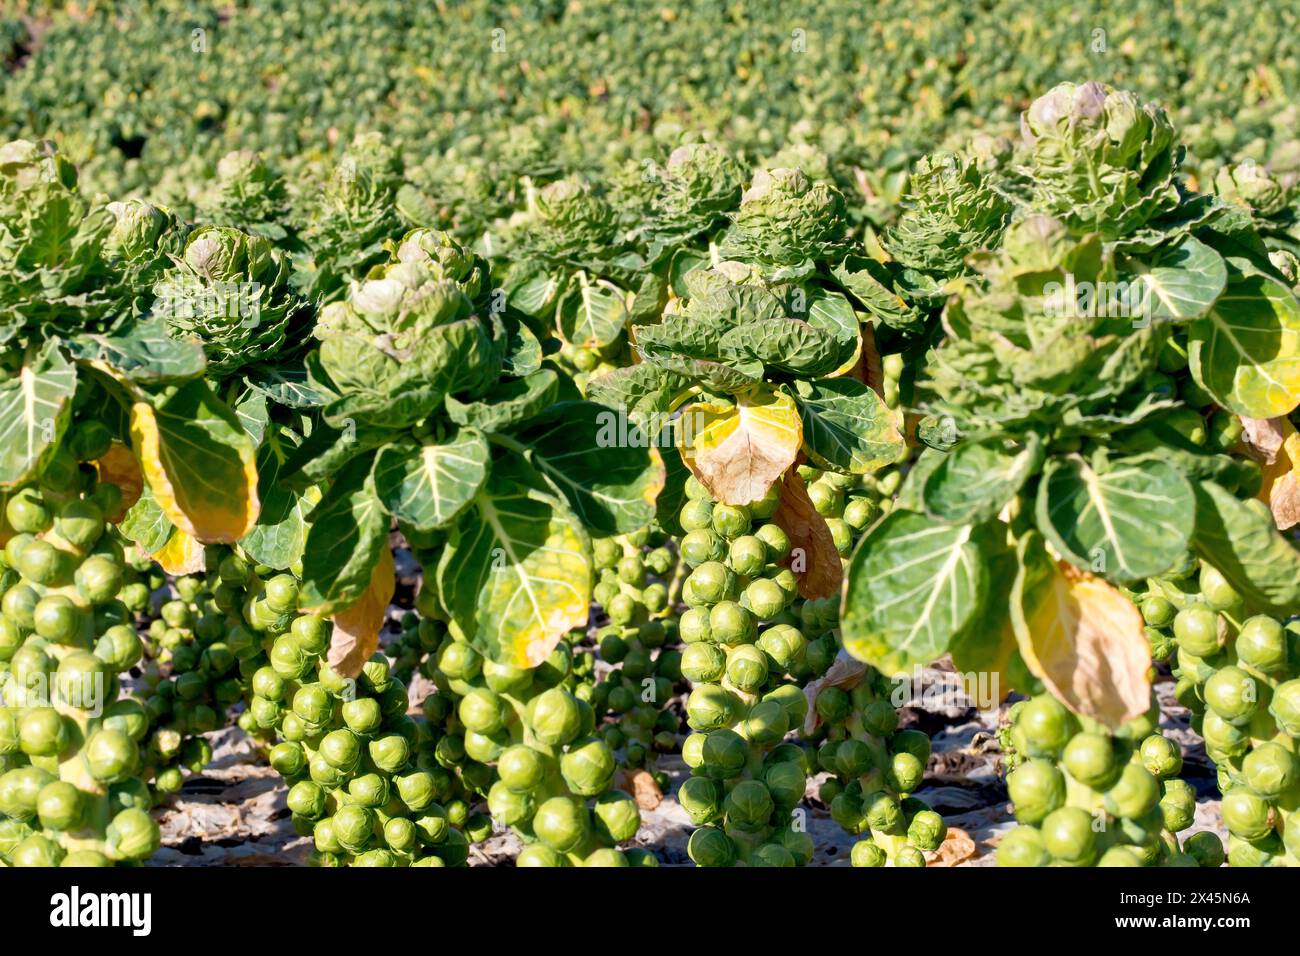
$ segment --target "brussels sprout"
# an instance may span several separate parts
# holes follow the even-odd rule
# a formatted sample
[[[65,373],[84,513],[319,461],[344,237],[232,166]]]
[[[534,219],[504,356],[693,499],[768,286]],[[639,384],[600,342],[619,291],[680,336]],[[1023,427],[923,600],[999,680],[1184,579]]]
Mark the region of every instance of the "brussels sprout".
[[[1209,831],[1201,831],[1190,836],[1184,841],[1183,848],[1185,852],[1193,857],[1200,866],[1216,868],[1222,866],[1225,859],[1225,855],[1222,843],[1217,835]]]
[[[42,826],[50,830],[68,831],[76,829],[81,821],[85,806],[85,802],[81,793],[73,784],[63,781],[53,781],[42,788],[38,796],[36,806],[37,814]]]
[[[560,758],[560,769],[565,782],[573,793],[583,796],[595,796],[607,789],[616,769],[616,758],[604,740],[592,737],[574,742]]]
[[[598,836],[612,843],[621,843],[634,838],[640,825],[640,813],[636,803],[631,797],[621,791],[613,791],[600,796],[593,805],[594,824]]]
[[[1144,865],[1141,856],[1128,846],[1116,845],[1108,848],[1097,861],[1097,867],[1138,867]]]
[[[1259,684],[1246,671],[1234,666],[1220,668],[1206,683],[1203,690],[1206,706],[1224,720],[1239,727],[1248,723],[1258,709],[1259,701]]]
[[[1157,804],[1160,798],[1160,789],[1158,780],[1145,767],[1131,762],[1123,768],[1117,782],[1105,793],[1105,805],[1107,810],[1117,816],[1133,819],[1139,818]]]
[[[1077,719],[1058,701],[1049,695],[1039,695],[1026,702],[1017,719],[1017,726],[1021,731],[1032,756],[1047,757],[1057,757],[1077,731]]]
[[[110,858],[120,861],[141,861],[153,855],[161,845],[161,834],[157,824],[143,809],[129,808],[118,813],[109,825],[106,832],[107,853]]]
[[[590,823],[586,807],[572,797],[556,796],[547,800],[539,806],[533,820],[533,829],[538,838],[557,852],[566,853],[575,851],[589,837]]]
[[[9,855],[9,864],[15,867],[51,867],[60,866],[65,856],[65,851],[58,843],[42,834],[32,834],[15,846]]]
[[[1234,645],[1240,664],[1266,674],[1284,672],[1288,665],[1288,644],[1285,630],[1276,619],[1263,615],[1258,615],[1245,621],[1240,628]]]
[[[1075,807],[1062,807],[1047,815],[1041,823],[1042,846],[1054,859],[1073,865],[1091,865],[1096,854],[1096,835],[1092,828],[1093,818],[1085,811]]]
[[[1176,833],[1189,827],[1193,823],[1196,806],[1196,796],[1194,790],[1186,782],[1176,779],[1170,779],[1163,784],[1163,792],[1159,804],[1165,829]]]
[[[1269,712],[1275,719],[1279,728],[1294,738],[1300,738],[1300,679],[1291,679],[1277,686],[1274,690],[1269,706]]]
[[[568,865],[564,857],[554,850],[544,844],[533,844],[522,849],[516,859],[516,867],[559,867]]]
[[[116,783],[125,779],[133,773],[138,765],[139,753],[135,742],[123,732],[107,728],[99,730],[90,736],[81,753],[87,770],[94,779],[102,783]]]
[[[345,729],[338,729],[330,732],[322,738],[319,747],[319,755],[332,767],[347,774],[358,765],[362,753],[361,742],[355,734]]]
[[[722,830],[711,826],[705,826],[694,831],[688,841],[687,852],[691,860],[699,866],[706,867],[729,867],[736,861],[736,846]]]
[[[529,702],[526,712],[526,721],[540,741],[548,745],[555,746],[566,744],[578,736],[582,725],[582,713],[578,701],[568,692],[560,688],[551,688],[535,697]]]
[[[1016,818],[1021,823],[1036,824],[1041,822],[1050,814],[1065,805],[1066,785],[1064,777],[1050,761],[1043,759],[1033,759],[1021,764],[1007,776],[1008,794],[1013,804]]]
[[[1140,749],[1140,757],[1145,768],[1158,779],[1162,780],[1178,776],[1183,764],[1181,748],[1176,742],[1158,734],[1154,734],[1143,740]]]
[[[1276,799],[1293,786],[1300,775],[1294,754],[1277,742],[1269,741],[1258,745],[1245,755],[1241,768],[1247,787],[1267,800]]]
[[[1247,790],[1235,789],[1224,795],[1221,805],[1221,810],[1224,822],[1231,834],[1241,839],[1254,842],[1260,841],[1273,832],[1275,820],[1272,809],[1264,798]]]

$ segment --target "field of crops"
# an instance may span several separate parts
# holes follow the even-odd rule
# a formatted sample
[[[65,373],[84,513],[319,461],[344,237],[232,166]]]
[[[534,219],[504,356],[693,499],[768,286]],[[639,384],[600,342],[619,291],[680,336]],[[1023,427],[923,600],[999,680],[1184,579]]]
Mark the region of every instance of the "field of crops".
[[[721,3],[248,0],[10,1],[0,23],[0,866],[1274,867],[1300,864],[1300,5],[1289,0],[1226,8],[1213,0]]]

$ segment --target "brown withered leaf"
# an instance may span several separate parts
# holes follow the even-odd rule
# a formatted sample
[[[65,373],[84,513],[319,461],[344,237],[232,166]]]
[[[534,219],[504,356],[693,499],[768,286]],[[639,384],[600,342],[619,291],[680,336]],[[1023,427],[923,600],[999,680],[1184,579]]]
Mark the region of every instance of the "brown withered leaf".
[[[373,655],[379,644],[379,637],[396,585],[394,559],[390,550],[384,547],[373,571],[369,585],[357,601],[333,616],[334,629],[327,658],[330,667],[343,677],[353,678],[359,674],[363,665]]]
[[[1253,456],[1261,459],[1262,479],[1257,498],[1269,506],[1279,530],[1286,530],[1300,524],[1300,435],[1287,418],[1260,420],[1242,418],[1243,424],[1251,423],[1246,432],[1247,446]]]
[[[641,810],[646,811],[654,810],[663,801],[663,794],[651,774],[642,768],[620,771],[615,786],[631,795]]]
[[[684,408],[677,432],[677,442],[684,463],[715,500],[733,505],[746,505],[763,499],[770,488],[794,462],[802,444],[802,424],[793,398],[781,393],[757,393],[737,400],[735,405],[699,402]]]
[[[784,563],[796,574],[800,595],[806,599],[818,599],[838,595],[842,579],[842,562],[827,522],[816,510],[796,469],[792,467],[782,479],[778,504],[771,520],[788,535],[792,548]]]
[[[1105,580],[1044,556],[1028,567],[1022,567],[1013,592],[1012,616],[1021,655],[1029,668],[1063,704],[1077,713],[1094,718],[1113,729],[1148,710],[1150,702],[1150,651],[1141,614],[1131,601]]]
[[[962,828],[950,827],[947,832],[946,838],[937,850],[927,854],[928,865],[936,867],[954,867],[976,856],[977,848],[974,839]]]

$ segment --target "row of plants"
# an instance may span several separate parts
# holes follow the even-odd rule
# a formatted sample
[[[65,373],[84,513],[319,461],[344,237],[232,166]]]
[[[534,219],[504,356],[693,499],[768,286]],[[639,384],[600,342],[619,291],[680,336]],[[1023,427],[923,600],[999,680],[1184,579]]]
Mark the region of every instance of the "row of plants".
[[[726,144],[692,141],[600,179],[569,170],[516,175],[489,224],[449,223],[385,136],[358,134],[299,218],[286,183],[254,152],[230,152],[184,214],[143,199],[92,195],[54,144],[19,139],[0,147],[0,481],[5,500],[0,805],[5,863],[139,862],[160,842],[149,808],[212,758],[203,734],[236,720],[285,779],[293,822],[323,865],[458,865],[499,826],[517,832],[525,865],[651,865],[632,789],[671,785],[656,755],[679,752],[691,774],[675,794],[694,825],[687,852],[697,865],[807,865],[815,853],[806,825],[809,778],[826,773],[816,797],[856,842],[854,865],[925,865],[947,827],[919,798],[930,741],[900,724],[889,680],[942,658],[1025,696],[1009,791],[1022,827],[1007,838],[1004,863],[1217,863],[1209,837],[1177,838],[1192,821],[1178,755],[1151,715],[1153,656],[1175,639],[1180,692],[1219,767],[1233,864],[1289,861],[1287,817],[1296,795],[1289,621],[1300,609],[1300,556],[1282,530],[1296,523],[1293,414],[1300,399],[1300,271],[1289,226],[1297,185],[1249,165],[1226,167],[1205,194],[1183,173],[1184,148],[1165,110],[1098,83],[1064,83],[1028,105],[1017,142],[980,135],[915,161],[888,216],[867,221],[813,147],[754,171]],[[420,590],[385,657],[380,646],[395,595],[395,539],[421,567]],[[416,674],[436,691],[411,701]]]

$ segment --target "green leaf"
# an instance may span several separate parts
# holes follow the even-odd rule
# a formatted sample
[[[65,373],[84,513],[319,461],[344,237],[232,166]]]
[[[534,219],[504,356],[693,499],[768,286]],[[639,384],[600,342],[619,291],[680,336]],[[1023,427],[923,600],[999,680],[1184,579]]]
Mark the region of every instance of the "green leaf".
[[[893,510],[861,539],[850,562],[841,616],[843,646],[853,656],[891,676],[909,671],[912,667],[931,663],[949,650],[953,642],[980,612],[988,590],[987,570],[980,544],[982,528],[970,525],[937,525],[922,513]]]
[[[495,466],[472,507],[468,508],[453,526],[437,569],[438,590],[455,628],[492,660],[530,669],[543,661],[571,628],[585,625],[588,618],[593,572],[589,538],[582,524],[559,498],[541,487],[536,476],[530,476],[516,459]]]
[[[303,560],[303,576],[300,604],[305,609],[322,616],[331,615],[355,602],[367,588],[380,553],[387,545],[390,520],[375,491],[371,475],[371,456],[354,458],[341,470],[312,513]]]
[[[445,527],[474,499],[488,471],[489,447],[483,436],[472,428],[465,428],[443,443],[417,444],[413,441],[403,441],[385,445],[376,456],[372,472],[375,490],[380,500],[391,515],[421,531],[434,530]]]
[[[61,439],[71,414],[71,402],[77,387],[77,369],[65,359],[60,350],[58,341],[51,339],[38,354],[30,355],[16,374],[0,382],[0,487],[14,487],[36,478],[46,457]]]
[[[933,517],[950,524],[981,523],[997,516],[1005,505],[1020,491],[1027,479],[1041,467],[1043,457],[1042,444],[1031,432],[1022,447],[1009,447],[1004,439],[993,438],[963,442],[946,455],[930,475],[922,489],[925,510]]]
[[[1249,608],[1284,618],[1300,613],[1300,554],[1277,530],[1273,519],[1266,506],[1257,501],[1242,501],[1215,483],[1203,482],[1195,486],[1197,513],[1193,544],[1202,557],[1220,571],[1245,600]]]
[[[488,433],[496,432],[528,420],[556,402],[559,392],[558,379],[554,370],[543,368],[524,378],[506,380],[499,383],[479,401],[465,403],[449,395],[444,402],[448,415],[454,423]]]
[[[1153,458],[1116,459],[1104,472],[1096,471],[1078,455],[1049,460],[1039,484],[1036,507],[1036,524],[1059,553],[1080,568],[1119,583],[1129,583],[1163,573],[1185,556],[1197,512],[1192,486],[1176,467]]]
[[[566,287],[557,304],[556,319],[558,333],[565,342],[579,347],[602,349],[616,341],[627,324],[629,314],[627,293],[609,281],[601,279],[590,280],[585,273],[579,271]]]
[[[906,443],[898,429],[895,414],[870,387],[855,379],[847,377],[795,383],[795,399],[802,425],[804,448],[820,467],[856,474],[868,474],[897,461],[906,454]]]
[[[69,352],[79,361],[103,363],[130,380],[145,384],[160,384],[187,380],[202,375],[207,365],[202,346],[197,337],[175,338],[168,335],[163,320],[149,320],[131,327],[128,331],[116,335],[84,333],[69,342]]]
[[[736,327],[724,334],[719,343],[719,357],[729,364],[748,368],[747,359],[752,359],[765,369],[807,377],[827,376],[840,367],[848,356],[848,346],[800,319],[774,318],[747,323]]]
[[[255,391],[249,391],[234,409],[236,416],[244,430],[256,445],[261,445],[269,421],[269,411],[265,394]]]
[[[597,534],[623,534],[646,526],[654,519],[656,498],[664,483],[665,473],[661,457],[652,447],[625,445],[619,414],[594,402],[562,402],[518,434],[518,441],[529,449],[528,458],[537,470],[555,486],[586,526]]]
[[[643,429],[655,427],[657,417],[672,410],[692,384],[687,377],[654,364],[643,362],[588,380],[587,397],[594,402],[615,410],[625,411],[630,421]]]
[[[1208,246],[1189,236],[1175,246],[1162,248],[1153,255],[1124,261],[1123,267],[1135,274],[1132,280],[1146,301],[1149,317],[1157,319],[1190,320],[1205,315],[1224,289],[1227,282],[1227,269],[1221,256]]]
[[[248,387],[260,393],[276,404],[296,409],[310,409],[320,407],[327,403],[330,396],[312,382],[305,367],[273,367],[256,368],[243,379]]]
[[[1239,415],[1257,418],[1271,418],[1287,414],[1300,403],[1300,303],[1282,283],[1262,274],[1233,274],[1226,289],[1207,316],[1194,322],[1189,331],[1189,364],[1196,382],[1213,395],[1220,404]]]
[[[127,512],[119,526],[122,533],[148,554],[155,554],[162,550],[172,535],[174,526],[167,518],[153,496],[149,486],[145,484],[137,501]]]
[[[259,495],[262,507],[258,522],[239,543],[244,551],[257,562],[281,570],[287,569],[302,558],[307,538],[307,517],[318,495],[313,489],[310,497],[284,487],[279,481],[280,470],[283,464],[276,441],[270,440],[261,446],[258,453]]]

